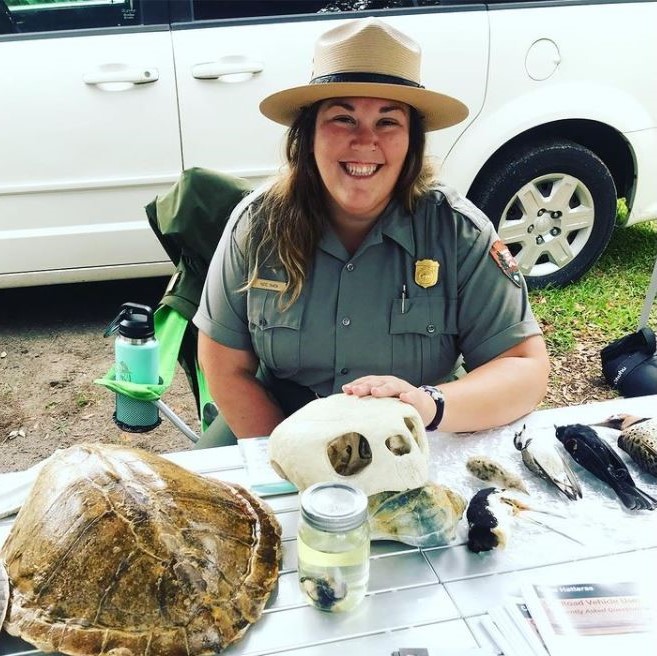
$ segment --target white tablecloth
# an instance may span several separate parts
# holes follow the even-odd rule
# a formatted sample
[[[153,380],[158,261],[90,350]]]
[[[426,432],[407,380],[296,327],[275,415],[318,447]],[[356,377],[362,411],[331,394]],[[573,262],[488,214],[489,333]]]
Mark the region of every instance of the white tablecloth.
[[[582,543],[519,518],[515,521],[507,548],[480,554],[471,553],[466,546],[467,524],[464,516],[455,541],[447,546],[423,550],[392,542],[379,542],[372,545],[370,586],[365,602],[354,611],[345,615],[323,613],[305,605],[297,586],[295,537],[298,515],[296,494],[267,497],[283,527],[283,561],[278,585],[260,620],[248,630],[243,640],[223,653],[246,656],[282,653],[298,656],[326,656],[338,654],[388,654],[402,647],[427,647],[430,655],[496,653],[478,621],[489,609],[502,603],[510,595],[518,594],[522,581],[601,579],[612,576],[617,580],[657,580],[657,512],[626,510],[611,490],[573,462],[583,486],[584,498],[573,503],[525,469],[513,444],[513,434],[523,426],[534,434],[554,434],[554,425],[598,422],[617,412],[657,417],[657,395],[538,411],[504,428],[465,435],[430,433],[432,480],[448,485],[469,499],[478,488],[489,486],[470,475],[463,466],[468,456],[485,452],[523,477],[530,491],[529,504],[560,513],[565,518],[545,517],[545,522]],[[169,454],[170,459],[198,473],[249,485],[237,446]],[[640,471],[618,448],[640,487],[657,497],[657,479]],[[27,644],[0,633],[0,654],[35,653]],[[18,479],[14,474],[0,475],[0,499],[16,487]],[[14,517],[0,519],[0,542],[7,536]],[[615,446],[616,431],[602,428],[598,433]]]

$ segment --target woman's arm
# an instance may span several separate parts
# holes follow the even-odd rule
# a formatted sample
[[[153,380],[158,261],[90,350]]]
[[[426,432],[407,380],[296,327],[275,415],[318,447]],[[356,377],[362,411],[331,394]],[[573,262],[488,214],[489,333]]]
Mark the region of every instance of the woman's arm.
[[[229,427],[238,438],[261,436],[269,435],[275,426],[284,419],[284,414],[255,376],[258,366],[258,359],[252,351],[230,348],[215,341],[199,330],[198,345],[198,354],[200,365],[208,383],[211,396],[217,404]]]
[[[546,392],[550,366],[547,351],[542,336],[538,335],[528,338],[455,381],[438,385],[445,397],[445,411],[438,429],[445,432],[461,432],[482,430],[507,424],[530,412],[539,404]],[[365,376],[343,386],[344,393],[360,396],[396,396],[417,408],[426,426],[434,418],[436,408],[435,403],[426,393],[403,380],[392,376]]]

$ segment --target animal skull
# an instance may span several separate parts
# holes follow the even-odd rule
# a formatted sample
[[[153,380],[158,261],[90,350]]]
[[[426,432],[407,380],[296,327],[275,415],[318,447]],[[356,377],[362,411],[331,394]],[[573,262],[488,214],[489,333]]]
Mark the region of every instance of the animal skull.
[[[337,394],[310,402],[278,425],[271,434],[269,454],[271,464],[278,474],[295,484],[300,491],[317,482],[328,481],[346,481],[363,490],[367,496],[384,491],[402,491],[424,485],[428,479],[428,442],[421,417],[414,407],[395,398],[356,397],[351,395]]]

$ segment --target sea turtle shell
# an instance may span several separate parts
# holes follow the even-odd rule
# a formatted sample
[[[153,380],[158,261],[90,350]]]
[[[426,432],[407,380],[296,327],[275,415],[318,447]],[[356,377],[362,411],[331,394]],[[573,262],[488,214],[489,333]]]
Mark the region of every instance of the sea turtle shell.
[[[80,445],[56,452],[40,473],[0,553],[0,561],[4,561],[11,586],[9,607],[4,628],[46,652],[59,651],[71,655],[151,656],[186,656],[217,653],[241,637],[250,625],[257,620],[277,580],[280,549],[280,527],[269,507],[242,487],[198,476],[159,456],[140,450],[108,445]]]

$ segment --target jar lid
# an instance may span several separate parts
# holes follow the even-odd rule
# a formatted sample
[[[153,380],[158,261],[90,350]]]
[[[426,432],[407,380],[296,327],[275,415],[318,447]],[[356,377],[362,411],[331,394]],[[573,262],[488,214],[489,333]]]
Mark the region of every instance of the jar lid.
[[[301,515],[311,527],[333,533],[344,532],[358,527],[366,521],[368,516],[367,503],[367,497],[363,491],[346,483],[327,482],[323,483],[317,483],[307,488],[301,495]]]

